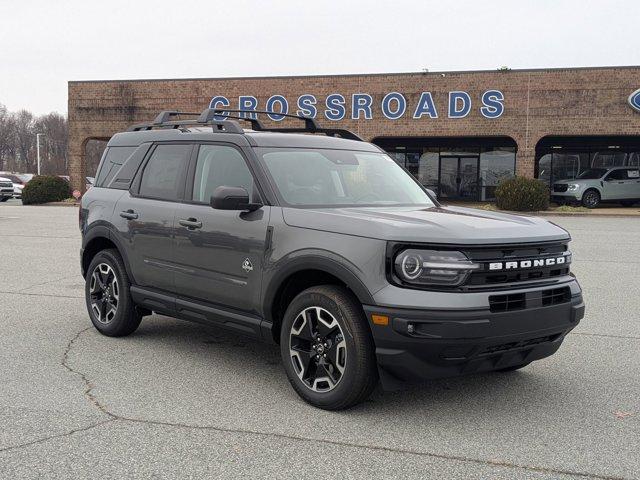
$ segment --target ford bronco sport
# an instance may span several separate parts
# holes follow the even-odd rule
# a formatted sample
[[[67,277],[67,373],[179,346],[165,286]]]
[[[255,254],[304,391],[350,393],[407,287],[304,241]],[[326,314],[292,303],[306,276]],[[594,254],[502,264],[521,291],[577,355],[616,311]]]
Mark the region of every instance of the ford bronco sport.
[[[263,122],[248,115],[238,110],[207,109],[196,119],[177,119],[198,115],[163,111],[153,122],[135,126],[112,137],[101,162],[95,184],[82,198],[79,221],[82,234],[81,267],[86,283],[86,305],[94,328],[108,337],[134,333],[144,316],[152,312],[221,327],[262,340],[279,343],[284,369],[293,388],[308,403],[324,409],[345,409],[366,399],[380,379],[384,388],[396,388],[407,382],[479,372],[515,370],[554,353],[585,313],[580,286],[570,271],[569,233],[542,219],[440,205],[434,196],[379,148],[344,130],[321,128],[313,119],[293,116],[300,126],[267,128]],[[238,121],[250,122],[252,129],[243,130]]]

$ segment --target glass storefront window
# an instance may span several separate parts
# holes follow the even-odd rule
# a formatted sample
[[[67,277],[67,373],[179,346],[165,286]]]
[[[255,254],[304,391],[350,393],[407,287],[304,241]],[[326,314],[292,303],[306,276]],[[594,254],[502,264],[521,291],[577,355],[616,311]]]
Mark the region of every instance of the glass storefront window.
[[[553,153],[552,175],[551,179],[552,183],[559,180],[573,179],[577,177],[578,174],[589,167],[589,158],[587,153],[566,153]]]
[[[592,168],[606,168],[618,166],[625,166],[626,161],[628,153],[620,152],[600,151],[598,152],[593,152],[591,155],[591,164]]]
[[[537,161],[536,167],[537,177],[550,185],[559,180],[570,180],[575,178],[583,172],[591,168],[608,168],[620,166],[640,166],[640,151],[621,151],[612,149],[606,150],[601,149],[590,151],[586,148],[585,151],[564,151],[548,153],[541,156]]]
[[[437,192],[438,185],[439,165],[439,148],[425,148],[420,158],[420,163],[417,178],[423,185]]]
[[[515,148],[511,147],[502,147],[500,148],[484,148],[480,155],[480,164],[479,183],[480,201],[484,201],[495,200],[495,190],[500,181],[506,178],[512,177],[515,173]]]

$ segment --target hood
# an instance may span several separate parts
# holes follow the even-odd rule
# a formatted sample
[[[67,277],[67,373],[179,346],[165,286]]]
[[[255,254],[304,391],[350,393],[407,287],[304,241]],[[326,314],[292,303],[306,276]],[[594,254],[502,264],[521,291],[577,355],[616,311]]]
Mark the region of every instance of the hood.
[[[461,207],[348,207],[350,208],[308,209],[283,208],[284,221],[291,226],[392,241],[427,243],[474,244],[518,243],[561,240],[570,238],[568,233],[560,227],[540,218],[500,213]]]

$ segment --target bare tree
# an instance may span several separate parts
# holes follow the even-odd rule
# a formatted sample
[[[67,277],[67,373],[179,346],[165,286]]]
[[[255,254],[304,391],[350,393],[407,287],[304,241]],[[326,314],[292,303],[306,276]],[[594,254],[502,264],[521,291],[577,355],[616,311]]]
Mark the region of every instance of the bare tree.
[[[35,160],[34,156],[35,146],[35,134],[34,125],[35,121],[32,113],[26,110],[20,110],[14,115],[15,125],[15,138],[19,164],[25,172],[31,172],[35,171]]]
[[[7,111],[6,107],[0,103],[0,171],[4,170],[15,171],[23,173],[36,173],[37,167],[36,133],[44,134],[40,137],[41,165],[41,173],[64,175],[68,174],[68,159],[67,155],[68,135],[68,127],[66,117],[58,113],[51,113],[37,117],[27,110],[21,110],[15,113]]]
[[[65,117],[57,113],[52,113],[39,117],[34,123],[34,130],[38,133],[42,133],[41,142],[41,169],[42,173],[51,174],[67,174],[68,170],[67,152],[68,136],[67,122]]]

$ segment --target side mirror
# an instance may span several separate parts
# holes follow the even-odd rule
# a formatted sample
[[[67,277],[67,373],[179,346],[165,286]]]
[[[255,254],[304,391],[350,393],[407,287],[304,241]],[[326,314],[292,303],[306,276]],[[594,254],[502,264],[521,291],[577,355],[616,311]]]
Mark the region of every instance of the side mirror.
[[[254,203],[250,203],[248,191],[241,187],[220,186],[215,189],[210,201],[210,205],[215,209],[223,210],[252,211],[256,210],[262,207],[262,204]]]
[[[431,197],[435,199],[437,199],[437,195],[436,194],[432,189],[426,188],[426,190]]]

